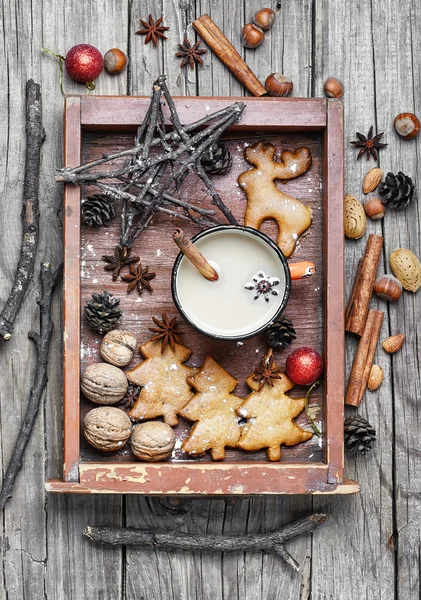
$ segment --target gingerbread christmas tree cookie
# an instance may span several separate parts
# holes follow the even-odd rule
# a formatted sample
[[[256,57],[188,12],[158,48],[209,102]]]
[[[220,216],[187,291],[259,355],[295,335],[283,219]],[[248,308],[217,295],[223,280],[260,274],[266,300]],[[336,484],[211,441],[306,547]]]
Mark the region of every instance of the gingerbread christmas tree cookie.
[[[280,161],[274,160],[275,147],[272,143],[265,144],[260,141],[244,149],[244,158],[255,167],[240,174],[238,178],[238,182],[245,192],[248,201],[244,224],[257,229],[266,219],[274,219],[277,223],[279,228],[278,245],[287,258],[292,255],[299,237],[310,227],[312,220],[312,213],[311,209],[298,200],[286,194],[276,186],[275,181],[280,180],[285,181],[300,176],[310,168],[312,161],[311,153],[308,148],[302,147],[293,152],[286,150],[282,152]]]
[[[179,414],[192,421],[196,421],[182,445],[182,451],[192,455],[198,455],[210,450],[214,460],[222,460],[225,456],[225,446],[236,447],[240,437],[240,430],[236,410],[241,404],[243,400],[231,393],[239,382],[208,355],[199,372],[187,380],[198,391]]]
[[[292,446],[312,438],[312,432],[305,431],[292,420],[301,413],[305,405],[305,399],[292,399],[286,393],[294,387],[293,382],[284,374],[279,369],[274,362],[271,348],[264,359],[260,368],[252,375],[247,378],[247,383],[253,391],[236,410],[241,417],[248,419],[248,423],[243,428],[238,446],[245,450],[255,451],[260,449],[267,448],[268,459],[272,461],[281,460],[281,445]]]
[[[191,349],[182,344],[180,337],[183,333],[176,327],[176,318],[171,319],[164,313],[161,321],[154,319],[156,327],[150,329],[156,334],[152,338],[140,347],[140,351],[145,360],[131,370],[125,372],[130,383],[143,387],[129,415],[134,420],[147,420],[162,416],[168,425],[175,426],[178,422],[177,416],[193,395],[187,378],[198,372],[196,368],[188,367],[183,364],[191,355]]]

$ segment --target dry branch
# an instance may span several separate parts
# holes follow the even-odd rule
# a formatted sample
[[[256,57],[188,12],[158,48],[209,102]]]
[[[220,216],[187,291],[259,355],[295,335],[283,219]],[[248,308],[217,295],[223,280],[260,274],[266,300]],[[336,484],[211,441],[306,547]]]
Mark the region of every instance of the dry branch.
[[[4,340],[10,339],[12,334],[14,322],[20,309],[30,281],[33,275],[39,236],[39,200],[38,195],[41,147],[45,137],[45,132],[42,125],[42,110],[40,86],[31,79],[26,83],[26,152],[23,197],[22,220],[23,224],[22,243],[20,255],[14,282],[9,296],[0,315],[0,337]]]
[[[287,524],[274,531],[259,534],[231,535],[190,534],[179,532],[158,532],[129,528],[107,527],[95,527],[89,526],[84,529],[84,534],[92,540],[100,543],[114,545],[123,545],[182,550],[189,551],[218,551],[222,552],[241,551],[258,551],[275,552],[281,557],[283,561],[298,571],[300,566],[285,548],[284,543],[290,539],[312,531],[327,520],[326,514],[312,514]]]
[[[22,465],[23,455],[31,434],[41,402],[43,392],[47,382],[47,368],[49,348],[53,329],[53,324],[51,318],[51,307],[52,297],[55,285],[62,271],[62,265],[53,273],[48,263],[43,263],[41,267],[40,275],[41,289],[41,296],[38,302],[40,309],[40,333],[30,331],[28,335],[35,344],[38,356],[34,382],[31,389],[26,413],[4,478],[0,492],[0,508],[4,508],[7,501],[12,495],[14,483]]]

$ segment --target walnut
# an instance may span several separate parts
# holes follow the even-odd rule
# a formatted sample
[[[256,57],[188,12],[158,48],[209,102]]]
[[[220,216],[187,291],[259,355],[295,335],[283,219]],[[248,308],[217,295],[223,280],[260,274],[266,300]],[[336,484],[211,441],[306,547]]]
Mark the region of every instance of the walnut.
[[[128,331],[115,329],[110,331],[104,336],[100,348],[101,355],[104,360],[116,366],[121,367],[128,365],[131,362],[137,343],[136,337]]]
[[[168,425],[160,421],[150,421],[135,426],[132,433],[131,440],[132,450],[135,456],[141,460],[154,462],[164,460],[170,457],[175,444],[175,435],[173,429]]]
[[[86,414],[83,424],[83,434],[88,443],[97,449],[108,452],[114,451],[123,447],[128,440],[132,432],[132,424],[129,417],[123,410],[112,407],[104,406],[93,409]]]
[[[81,389],[84,395],[90,400],[98,404],[109,405],[115,404],[125,396],[128,386],[128,382],[125,373],[120,369],[115,366],[105,363],[96,363],[86,367],[81,378]]]

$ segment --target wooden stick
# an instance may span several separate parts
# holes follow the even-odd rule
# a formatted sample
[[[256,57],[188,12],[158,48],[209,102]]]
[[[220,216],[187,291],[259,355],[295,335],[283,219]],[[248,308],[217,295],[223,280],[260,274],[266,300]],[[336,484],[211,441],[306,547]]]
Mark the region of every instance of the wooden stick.
[[[159,532],[129,528],[107,527],[97,527],[87,526],[82,533],[92,540],[104,544],[163,548],[178,549],[188,551],[218,551],[222,552],[241,551],[248,551],[252,550],[274,552],[280,556],[284,562],[297,571],[300,569],[299,565],[286,549],[284,543],[292,538],[312,531],[325,522],[327,518],[325,514],[312,514],[289,523],[274,531],[257,534],[225,535],[221,534],[191,534],[175,531]]]
[[[173,239],[181,251],[201,274],[207,279],[211,281],[214,281],[218,280],[218,274],[215,270],[192,242],[184,233],[182,229],[177,228],[173,234]]]
[[[383,312],[371,309],[368,315],[365,328],[359,343],[348,382],[345,399],[346,405],[359,406],[365,391],[368,379],[377,345],[384,316]]]
[[[47,381],[47,368],[49,348],[53,329],[53,324],[51,318],[51,307],[53,291],[62,271],[62,265],[53,273],[48,263],[43,263],[41,267],[40,275],[41,287],[41,297],[38,303],[40,307],[40,333],[29,331],[28,337],[34,341],[38,355],[35,376],[30,392],[26,414],[16,441],[8,467],[2,483],[0,494],[0,508],[3,509],[7,501],[11,497],[15,480],[22,466],[23,456],[31,435]]]
[[[45,137],[45,133],[42,123],[42,107],[40,86],[31,79],[26,83],[26,153],[23,198],[22,220],[23,224],[22,245],[14,282],[8,298],[0,315],[0,338],[6,341],[11,338],[14,323],[33,275],[39,236],[39,178],[41,147]]]
[[[204,41],[231,72],[254,96],[261,96],[266,94],[266,90],[234,47],[209,16],[205,14],[193,22],[193,26]]]
[[[358,266],[353,288],[351,294],[345,313],[345,330],[356,334],[362,337],[365,327],[368,313],[381,252],[383,244],[383,237],[378,235],[372,234],[368,239],[364,257]]]

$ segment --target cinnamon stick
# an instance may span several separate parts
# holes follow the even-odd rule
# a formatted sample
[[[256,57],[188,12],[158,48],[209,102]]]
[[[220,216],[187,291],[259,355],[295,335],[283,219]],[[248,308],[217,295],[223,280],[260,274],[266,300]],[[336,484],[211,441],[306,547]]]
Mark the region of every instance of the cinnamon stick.
[[[181,251],[186,257],[207,280],[214,281],[218,280],[218,274],[198,249],[184,233],[182,229],[177,228],[173,234],[173,239]]]
[[[359,343],[349,378],[346,392],[345,401],[346,405],[359,406],[365,391],[373,361],[379,337],[384,315],[381,311],[370,309],[368,315],[364,331]]]
[[[266,94],[266,90],[234,47],[209,16],[206,14],[193,21],[193,26],[204,41],[231,72],[254,96],[261,96]]]
[[[383,237],[378,235],[373,234],[369,236],[364,256],[358,266],[353,288],[351,294],[345,313],[345,330],[356,334],[362,337],[365,327],[368,313],[381,252],[383,244]]]

